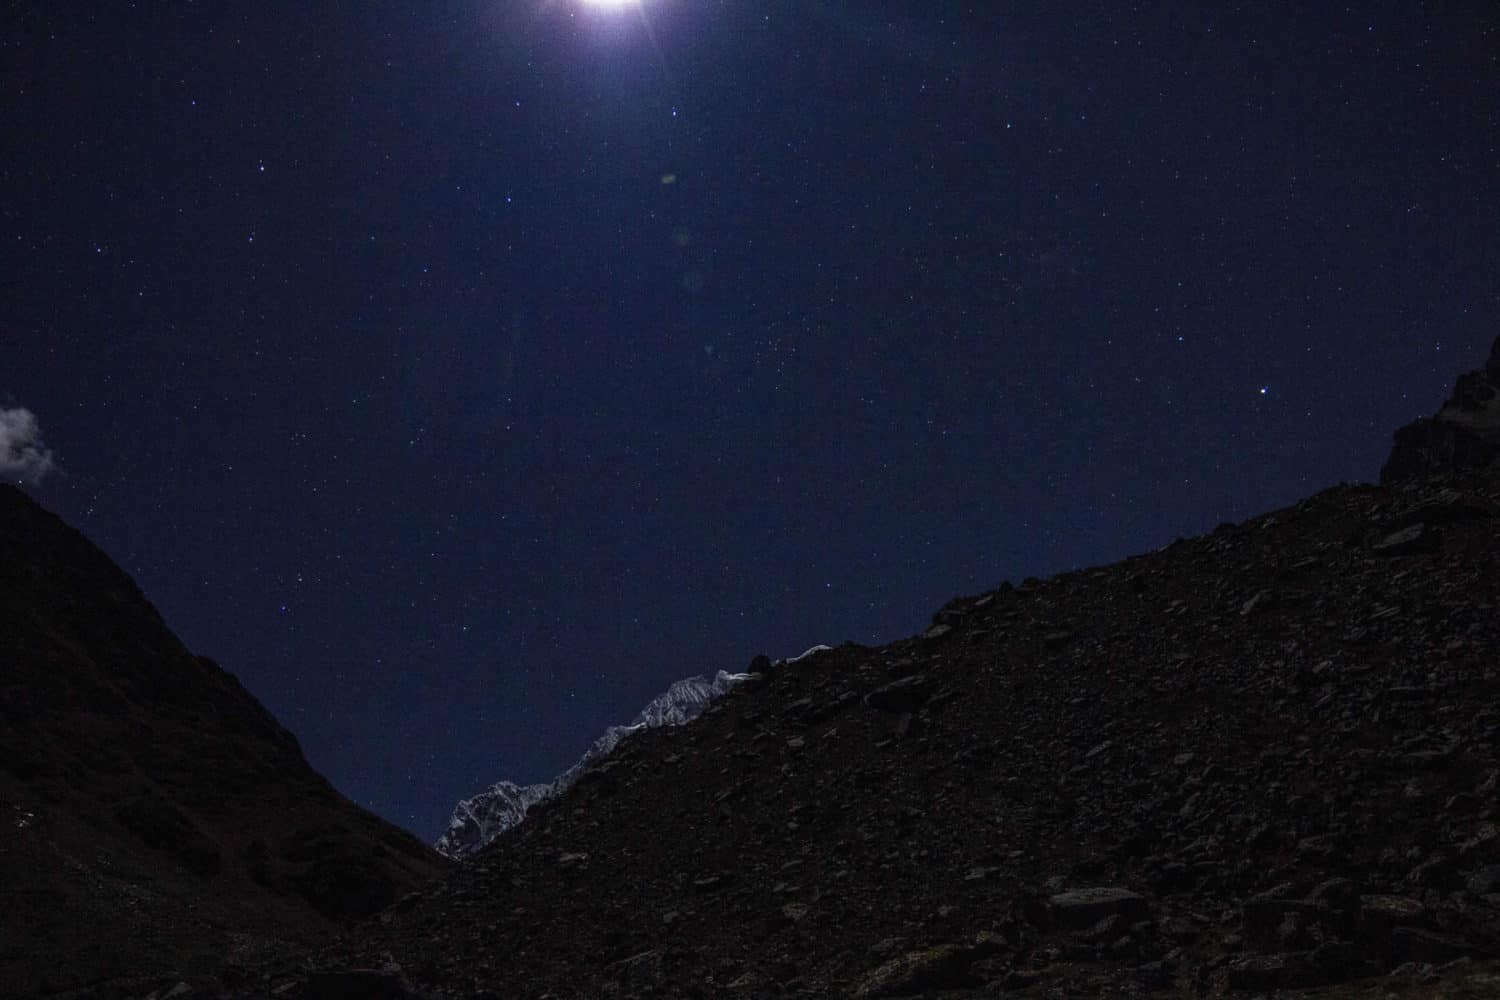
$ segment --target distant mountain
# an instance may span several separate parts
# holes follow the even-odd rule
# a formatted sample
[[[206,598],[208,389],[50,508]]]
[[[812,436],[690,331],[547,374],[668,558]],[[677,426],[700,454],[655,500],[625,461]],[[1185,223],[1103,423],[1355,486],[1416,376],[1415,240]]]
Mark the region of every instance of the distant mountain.
[[[1500,339],[1496,339],[1484,368],[1463,374],[1457,380],[1452,394],[1435,416],[1418,419],[1395,432],[1392,452],[1381,471],[1381,482],[1386,483],[1428,476],[1449,474],[1495,466],[1500,460]]]
[[[439,853],[454,859],[461,859],[477,852],[500,834],[521,822],[532,806],[558,792],[558,779],[548,782],[521,786],[503,779],[471,798],[461,800],[454,809],[448,829],[434,845]]]
[[[702,714],[709,704],[749,678],[750,674],[731,674],[721,670],[714,677],[699,676],[680,679],[646,705],[629,724],[611,726],[597,738],[577,763],[550,782],[521,786],[509,781],[500,781],[473,797],[457,803],[448,828],[435,845],[438,852],[454,860],[472,856],[496,838],[522,821],[531,807],[568,789],[589,769],[604,760],[626,736],[639,731],[687,723]]]
[[[86,539],[12,486],[0,485],[0,983],[0,997],[52,994],[87,988],[89,996],[144,995],[164,976],[221,975],[251,954],[280,942],[319,942],[434,878],[447,864],[419,840],[352,804],[309,766],[296,740],[228,671],[184,648],[130,578]]]

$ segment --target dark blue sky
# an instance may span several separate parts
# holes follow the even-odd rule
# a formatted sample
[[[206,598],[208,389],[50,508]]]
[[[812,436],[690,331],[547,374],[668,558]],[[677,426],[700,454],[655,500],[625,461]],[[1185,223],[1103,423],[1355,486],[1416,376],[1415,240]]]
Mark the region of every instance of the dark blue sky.
[[[125,565],[192,649],[222,661],[299,736],[312,762],[356,800],[430,838],[456,799],[501,778],[546,779],[675,678],[828,642],[889,640],[916,631],[945,599],[1014,579],[1113,560],[1286,503],[1340,480],[1373,480],[1397,425],[1436,408],[1459,371],[1479,364],[1500,328],[1500,41],[1496,14],[1320,12],[1295,18],[1209,5],[656,1],[609,15],[567,0],[370,3],[15,5],[5,26],[0,114],[0,409],[32,411],[58,468],[31,491]]]

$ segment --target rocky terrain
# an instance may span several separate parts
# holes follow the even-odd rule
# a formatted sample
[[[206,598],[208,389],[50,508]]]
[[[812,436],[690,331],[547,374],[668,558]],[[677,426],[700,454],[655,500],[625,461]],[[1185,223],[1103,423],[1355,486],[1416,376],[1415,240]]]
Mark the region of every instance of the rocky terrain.
[[[877,649],[848,645],[780,666],[760,657],[748,680],[685,727],[641,731],[444,881],[401,901],[337,946],[264,968],[261,988],[309,996],[377,995],[470,998],[1149,996],[1500,996],[1500,615],[1500,476],[1486,467],[1461,474],[1441,455],[1378,486],[1336,486],[1293,506],[1113,565],[1010,585],[949,602],[922,634]]]
[[[1338,485],[1292,506],[1109,566],[1019,582],[950,601],[919,635],[878,648],[847,645],[781,663],[757,656],[745,679],[683,726],[641,727],[473,857],[324,944],[267,943],[211,978],[190,980],[161,965],[148,997],[417,998],[694,998],[1078,996],[1485,997],[1500,994],[1500,471],[1451,450],[1417,447],[1432,431],[1400,433],[1382,485]]]
[[[1495,698],[1500,677],[1500,479],[1484,476],[1390,487],[1339,486],[1290,508],[1109,567],[1024,583],[951,602],[923,635],[877,649],[846,645],[746,683],[685,728],[645,731],[449,879],[385,912],[359,936],[308,960],[312,968],[394,967],[390,981],[430,997],[980,996],[1013,990],[1096,996],[1294,991],[1401,971],[1415,989],[1429,970],[1500,953],[1500,714]],[[1459,965],[1443,975],[1480,976],[1484,968]]]
[[[0,997],[44,995],[139,996],[166,976],[189,982],[233,982],[233,970],[264,952],[323,941],[347,922],[372,914],[438,874],[445,862],[415,838],[351,804],[308,766],[296,741],[226,670],[184,649],[129,578],[84,538],[10,486],[0,485]]]

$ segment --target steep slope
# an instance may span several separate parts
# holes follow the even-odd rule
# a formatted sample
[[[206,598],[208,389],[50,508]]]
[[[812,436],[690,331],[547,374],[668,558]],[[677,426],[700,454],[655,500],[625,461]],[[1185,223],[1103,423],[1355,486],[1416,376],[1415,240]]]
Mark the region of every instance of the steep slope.
[[[351,804],[308,766],[296,741],[228,672],[184,649],[130,579],[85,539],[11,486],[0,486],[0,882],[5,898],[0,927],[0,996],[46,994],[90,987],[93,996],[127,992],[170,975],[233,977],[234,967],[277,938],[317,941],[347,921],[367,915],[439,873],[443,861],[416,839]]]
[[[1500,457],[1500,339],[1496,339],[1484,369],[1466,373],[1458,378],[1452,395],[1435,416],[1418,420],[1396,431],[1392,452],[1381,471],[1381,481],[1387,483],[1405,479],[1447,474],[1494,466]]]
[[[1297,988],[1500,951],[1500,712],[1500,615],[1500,480],[1486,475],[1446,484],[1335,488],[1288,509],[1111,566],[1007,587],[945,606],[924,636],[873,649],[846,645],[744,684],[686,727],[642,731],[443,884],[320,962],[367,965],[390,953],[421,996],[591,997],[980,995],[1030,985],[1095,996]]]
[[[698,676],[678,680],[644,707],[629,724],[608,727],[573,766],[550,782],[521,786],[509,781],[500,781],[472,798],[460,801],[453,812],[448,829],[435,845],[439,853],[458,860],[470,856],[522,821],[533,806],[570,788],[587,769],[601,762],[625,736],[645,729],[681,725],[697,717],[710,703],[724,695],[748,676],[720,671],[713,678]]]
[[[545,997],[977,997],[1012,991],[1061,996],[1197,996],[1227,993],[1369,995],[1356,980],[1379,975],[1378,996],[1492,996],[1500,983],[1500,479],[1489,467],[1457,475],[1441,460],[1371,486],[1337,486],[1289,508],[1115,564],[951,601],[920,636],[875,649],[848,645],[781,666],[758,662],[756,673],[686,726],[639,731],[439,886],[383,915],[377,927],[314,958],[325,969],[395,961],[378,979],[393,995]],[[263,988],[295,981],[287,964],[264,970]]]

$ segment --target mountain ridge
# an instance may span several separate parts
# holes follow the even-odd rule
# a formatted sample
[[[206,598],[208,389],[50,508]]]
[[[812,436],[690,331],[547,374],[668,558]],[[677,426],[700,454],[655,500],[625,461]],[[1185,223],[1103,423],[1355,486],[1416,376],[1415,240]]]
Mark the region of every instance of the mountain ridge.
[[[454,873],[360,938],[315,956],[328,969],[392,961],[386,982],[406,996],[458,997],[475,990],[520,997],[977,997],[1011,993],[1066,996],[1353,996],[1361,979],[1396,997],[1491,996],[1500,982],[1500,667],[1500,478],[1489,465],[1456,465],[1441,459],[1375,485],[1335,485],[1291,506],[1117,562],[950,600],[921,635],[872,648],[847,643],[738,687],[685,726],[642,731],[615,749],[606,772],[546,801]]]
[[[504,779],[456,805],[447,829],[434,846],[439,853],[456,861],[474,855],[506,831],[523,821],[528,811],[538,803],[568,790],[586,771],[604,761],[624,737],[646,729],[682,725],[697,717],[710,703],[750,677],[719,670],[713,677],[693,676],[673,682],[666,691],[652,699],[628,724],[610,726],[596,739],[578,761],[551,781],[522,786]]]
[[[210,812],[214,794],[182,760],[151,758],[155,741],[132,746],[160,778],[114,794],[92,829],[55,830],[75,806],[50,773],[135,775],[145,765],[106,740],[79,739],[77,760],[38,752],[35,732],[0,732],[0,875],[31,878],[53,843],[112,901],[147,886],[151,927],[178,947],[84,955],[114,993],[46,978],[63,953],[0,947],[1,974],[20,973],[28,995],[105,995],[166,997],[400,998],[416,1000],[757,997],[1222,996],[1488,996],[1500,989],[1500,477],[1492,462],[1432,442],[1432,427],[1394,442],[1395,471],[1376,485],[1337,485],[1279,510],[1110,564],[997,587],[947,602],[921,634],[875,647],[847,643],[753,669],[681,724],[627,726],[568,783],[459,865],[434,866],[425,847],[407,857],[405,892],[347,893],[366,919],[341,933],[270,934],[260,925],[213,937],[192,924],[204,897],[181,887],[263,861],[337,871],[347,852],[298,854],[299,837],[271,837],[258,855],[223,851]],[[30,725],[38,711],[79,706],[97,714],[115,692],[83,685],[50,692],[54,666],[80,666],[79,647],[120,670],[161,724],[217,707],[265,744],[266,766],[242,779],[252,792],[323,781],[303,775],[296,751],[238,700],[225,676],[170,645],[124,576],[76,567],[98,558],[0,494],[0,653],[22,654],[32,685],[0,682],[0,717]],[[40,942],[68,925],[32,903]],[[66,873],[45,865],[24,891],[66,885]],[[1454,392],[1485,408],[1489,371]],[[287,905],[227,882],[249,907]],[[166,842],[173,882],[150,863]],[[102,845],[118,858],[111,869],[86,857]],[[232,777],[240,766],[221,754],[210,762]],[[131,944],[128,907],[101,911],[124,924]],[[295,870],[278,868],[284,888],[296,892]],[[16,783],[15,760],[38,768]]]

